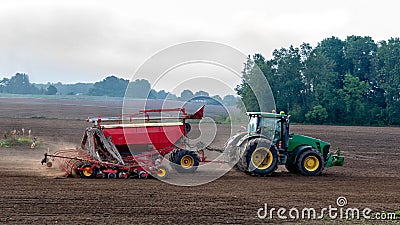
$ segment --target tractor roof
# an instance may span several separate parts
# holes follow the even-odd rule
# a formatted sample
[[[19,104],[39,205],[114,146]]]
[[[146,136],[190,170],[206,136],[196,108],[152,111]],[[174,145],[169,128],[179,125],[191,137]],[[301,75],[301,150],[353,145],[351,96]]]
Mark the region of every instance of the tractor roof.
[[[255,115],[268,118],[281,118],[287,116],[282,110],[280,114],[267,112],[247,112],[246,114],[249,116]]]

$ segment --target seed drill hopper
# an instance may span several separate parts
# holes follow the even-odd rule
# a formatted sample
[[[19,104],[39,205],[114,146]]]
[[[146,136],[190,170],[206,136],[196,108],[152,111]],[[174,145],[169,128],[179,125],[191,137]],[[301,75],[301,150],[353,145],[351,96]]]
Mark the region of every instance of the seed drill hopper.
[[[96,117],[86,119],[94,125],[85,130],[80,148],[61,150],[51,154],[46,152],[42,164],[52,167],[53,161],[57,161],[61,168],[65,171],[67,176],[75,173],[81,177],[86,178],[129,178],[133,177],[142,178],[146,178],[149,176],[156,176],[160,178],[165,178],[168,172],[167,167],[163,166],[163,160],[168,153],[172,164],[173,168],[182,173],[195,171],[200,161],[207,162],[204,151],[200,149],[201,156],[196,152],[185,149],[187,133],[192,129],[187,120],[199,120],[203,118],[204,106],[192,114],[187,114],[185,108],[165,109],[151,109],[141,110],[135,114],[123,114],[118,117]]]

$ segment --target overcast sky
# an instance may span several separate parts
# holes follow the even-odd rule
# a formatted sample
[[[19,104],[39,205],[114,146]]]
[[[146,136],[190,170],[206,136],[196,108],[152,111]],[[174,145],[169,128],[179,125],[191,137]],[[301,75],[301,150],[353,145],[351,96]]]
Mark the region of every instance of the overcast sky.
[[[314,46],[324,38],[336,36],[343,40],[349,35],[371,36],[375,41],[383,40],[400,36],[398,22],[400,18],[398,1],[377,0],[346,0],[324,1],[320,0],[238,1],[118,1],[30,1],[1,1],[0,10],[0,77],[10,77],[17,72],[25,72],[30,76],[31,82],[39,83],[60,81],[64,83],[89,82],[98,81],[111,74],[130,79],[138,67],[147,59],[160,50],[172,45],[191,40],[208,40],[227,44],[247,54],[261,53],[269,59],[273,50],[291,45],[297,46],[306,41]]]

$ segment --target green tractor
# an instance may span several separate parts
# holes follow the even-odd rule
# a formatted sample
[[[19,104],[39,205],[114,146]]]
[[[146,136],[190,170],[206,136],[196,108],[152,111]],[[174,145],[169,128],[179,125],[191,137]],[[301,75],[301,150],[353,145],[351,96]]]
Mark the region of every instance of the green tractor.
[[[297,173],[308,176],[313,176],[320,175],[325,168],[336,166],[342,166],[344,162],[344,157],[340,155],[340,149],[335,154],[329,153],[330,143],[314,138],[297,134],[290,134],[290,115],[286,115],[283,111],[279,114],[275,113],[255,112],[248,112],[249,120],[247,132],[239,133],[229,139],[225,146],[229,158],[229,162],[234,162],[236,167],[240,170],[252,175],[268,175],[274,172],[278,167],[278,165],[285,165],[288,171],[293,173]]]

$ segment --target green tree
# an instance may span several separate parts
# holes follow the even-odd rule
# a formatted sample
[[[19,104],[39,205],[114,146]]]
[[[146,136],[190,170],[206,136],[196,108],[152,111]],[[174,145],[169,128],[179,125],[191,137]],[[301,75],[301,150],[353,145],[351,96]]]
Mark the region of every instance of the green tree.
[[[231,95],[228,95],[224,96],[224,97],[222,101],[224,105],[229,106],[233,106],[237,104],[237,98],[235,96]]]
[[[302,122],[304,119],[304,115],[307,111],[301,106],[306,104],[306,87],[304,81],[304,77],[302,73],[303,69],[302,56],[299,49],[292,46],[291,45],[288,49],[282,48],[273,52],[273,66],[276,70],[274,75],[272,79],[276,79],[275,85],[271,87],[273,91],[275,89],[274,94],[277,107],[279,110],[283,110],[290,113],[295,121]]]
[[[8,86],[9,79],[7,78],[3,78],[0,82],[0,93],[1,93],[5,92],[6,88],[7,84]]]
[[[371,76],[373,75],[373,60],[376,54],[377,48],[376,44],[371,37],[365,36],[366,37],[356,36],[349,36],[346,40],[344,51],[345,58],[349,60],[350,64],[349,71],[352,75],[358,77],[363,81],[367,81],[371,80]]]
[[[56,95],[58,91],[56,87],[52,85],[50,85],[47,89],[45,93],[47,95]]]
[[[326,109],[321,105],[315,105],[312,110],[308,112],[305,116],[307,121],[311,123],[320,124],[321,124],[325,123],[328,119],[328,113]]]
[[[243,111],[260,111],[260,107],[257,99],[251,84],[255,84],[256,80],[254,74],[255,73],[254,66],[254,62],[249,55],[245,64],[244,68],[242,72],[242,82],[235,89],[238,95],[241,96],[242,101],[244,105],[239,104],[238,106],[241,107],[242,112]],[[264,63],[264,59],[260,54],[256,54],[253,58],[261,64]]]
[[[161,91],[157,92],[157,99],[166,99],[168,95],[168,93],[164,90],[159,90]]]
[[[335,37],[331,37],[323,40],[319,43],[315,49],[315,51],[316,51],[320,53],[329,59],[334,65],[334,70],[337,74],[337,78],[335,84],[335,88],[339,89],[343,87],[343,82],[344,76],[348,71],[349,73],[349,60],[345,58],[344,50],[346,42],[339,39],[339,38]]]
[[[400,125],[400,118],[397,113],[400,112],[400,61],[399,63],[400,55],[400,38],[392,38],[387,41],[380,42],[380,47],[377,52],[377,58],[376,65],[377,69],[376,80],[375,85],[379,87],[382,91],[383,95],[381,101],[384,101],[384,105],[382,106],[382,110],[381,115],[385,123],[389,124]]]
[[[242,73],[242,83],[235,88],[237,93],[240,97],[242,101],[237,101],[238,107],[243,111],[270,111],[275,108],[275,103],[270,85],[267,81],[269,76],[265,71],[269,72],[270,64],[261,54],[254,54],[253,61],[249,55]]]
[[[204,91],[200,90],[201,91],[197,91],[195,94],[194,92],[194,96],[209,96],[209,93],[208,93]]]
[[[335,70],[334,62],[324,55],[319,49],[315,49],[305,62],[305,67],[303,72],[306,88],[306,95],[307,103],[302,107],[306,107],[308,111],[311,109],[310,105],[314,106],[317,105],[324,105],[329,115],[329,121],[334,122],[342,120],[341,115],[343,115],[344,110],[343,103],[342,99],[335,98],[338,94],[338,89],[336,89],[337,79],[338,76]]]
[[[223,100],[222,99],[219,95],[215,95],[211,97],[213,99],[219,102],[220,103],[222,103]]]
[[[193,92],[190,90],[187,89],[182,91],[179,99],[182,101],[187,101],[193,98],[194,96]]]
[[[17,94],[41,94],[40,90],[30,83],[28,75],[23,73],[18,73],[9,80],[8,80],[7,84],[4,89],[6,93]]]
[[[126,92],[126,93],[128,97],[144,99],[148,98],[150,94],[153,95],[154,95],[154,93],[150,93],[152,89],[151,90],[151,85],[148,80],[144,79],[136,79],[135,81],[130,83]]]
[[[153,89],[152,88],[148,94],[147,99],[157,99],[157,91],[156,91]]]
[[[366,82],[361,80],[357,77],[353,76],[350,74],[345,74],[344,87],[339,92],[344,99],[346,106],[347,119],[346,123],[357,124],[367,124],[367,121],[365,121],[368,117],[366,100],[369,93],[371,89],[370,85]]]
[[[93,86],[94,87],[89,89],[88,95],[97,96],[102,96],[119,97],[123,97],[127,88],[129,81],[121,78],[117,78],[117,77],[112,75],[107,77],[101,81],[94,84]],[[146,91],[146,97],[147,95],[148,91],[147,93]]]
[[[400,117],[396,115],[400,110],[400,38],[395,38],[375,43],[371,37],[349,36],[343,41],[336,37],[324,39],[313,49],[308,43],[303,43],[299,48],[291,46],[287,48],[283,48],[273,51],[272,59],[266,60],[260,53],[248,57],[242,72],[242,83],[235,88],[245,106],[243,109],[250,111],[262,111],[255,92],[262,93],[259,77],[255,76],[261,72],[269,82],[276,102],[277,110],[283,110],[289,112],[294,122],[313,121],[320,123],[361,124],[365,125],[372,124],[387,124],[400,125]],[[315,120],[315,115],[319,112],[326,112],[328,117],[322,116],[322,121]]]

